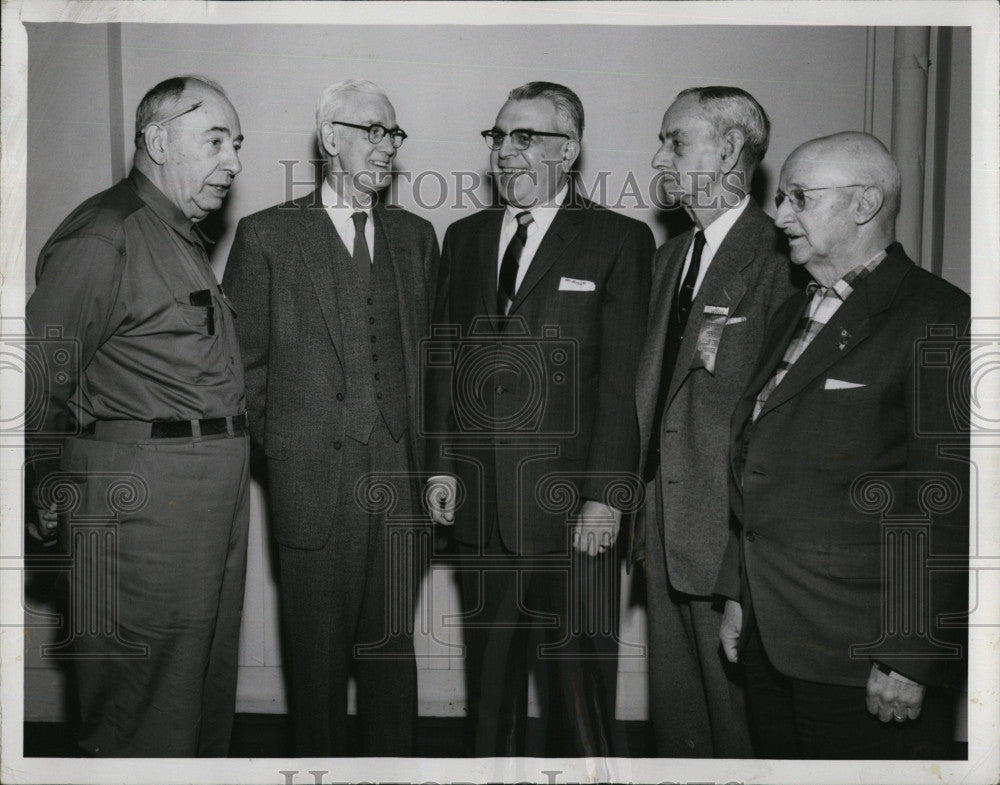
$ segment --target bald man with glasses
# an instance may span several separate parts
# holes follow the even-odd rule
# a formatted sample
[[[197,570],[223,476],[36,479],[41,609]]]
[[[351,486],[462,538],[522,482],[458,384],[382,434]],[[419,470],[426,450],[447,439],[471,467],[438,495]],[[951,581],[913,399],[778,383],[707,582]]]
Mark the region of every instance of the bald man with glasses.
[[[918,759],[953,757],[955,695],[947,688],[961,681],[965,666],[960,630],[942,617],[967,611],[969,397],[968,378],[960,372],[969,359],[969,296],[912,263],[894,236],[900,197],[900,173],[885,147],[872,135],[848,132],[809,141],[793,151],[781,170],[775,222],[789,239],[791,261],[806,268],[815,283],[783,304],[769,326],[757,365],[732,418],[731,501],[739,527],[731,539],[715,591],[727,599],[720,635],[727,659],[744,661],[751,728],[757,755],[770,758]],[[951,567],[932,570],[928,557]]]
[[[417,435],[418,341],[427,334],[431,290],[438,260],[438,244],[431,224],[403,209],[382,204],[379,197],[391,182],[393,159],[407,135],[396,123],[394,109],[382,89],[369,81],[347,80],[326,88],[316,107],[316,138],[325,161],[324,184],[313,193],[247,217],[239,223],[223,281],[238,310],[237,326],[246,367],[248,410],[252,443],[266,455],[272,531],[278,543],[284,660],[290,670],[290,702],[296,756],[412,756],[417,694],[412,635],[415,570],[408,553],[405,521],[416,519],[419,490],[410,486],[421,458]],[[347,683],[355,676],[361,744],[351,746],[347,726]]]

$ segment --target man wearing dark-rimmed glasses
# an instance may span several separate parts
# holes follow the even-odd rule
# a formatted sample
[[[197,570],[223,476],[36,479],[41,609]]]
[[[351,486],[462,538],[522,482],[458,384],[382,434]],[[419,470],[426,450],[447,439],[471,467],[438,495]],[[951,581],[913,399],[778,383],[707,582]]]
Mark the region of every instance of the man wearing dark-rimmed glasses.
[[[450,527],[457,547],[466,624],[464,635],[471,735],[467,752],[474,755],[608,756],[615,751],[612,735],[617,654],[617,538],[624,501],[608,491],[635,483],[637,439],[632,402],[637,355],[644,329],[653,241],[647,226],[594,204],[575,191],[571,176],[580,151],[585,114],[577,94],[559,83],[531,82],[513,90],[484,136],[490,151],[490,166],[501,204],[456,221],[446,232],[434,316],[435,326],[457,325],[458,339],[450,354],[454,379],[471,381],[428,390],[431,432],[429,500],[433,520]],[[547,723],[547,738],[526,740],[527,677],[532,666],[546,697],[540,710]],[[564,505],[554,501],[552,482],[567,490]],[[533,374],[532,356],[544,364]],[[455,509],[462,488],[465,502]]]
[[[325,89],[316,107],[316,139],[325,162],[324,181],[318,191],[245,218],[239,224],[223,281],[240,313],[237,324],[246,370],[251,440],[266,456],[272,530],[277,538],[285,661],[290,669],[290,707],[296,756],[412,755],[416,700],[416,671],[413,655],[412,620],[415,572],[407,554],[392,545],[406,539],[397,520],[414,520],[414,494],[408,482],[419,466],[416,433],[417,343],[427,332],[431,286],[439,255],[432,225],[405,210],[380,203],[379,195],[391,182],[394,157],[406,137],[383,90],[369,81],[345,80]],[[354,673],[362,746],[349,746],[347,731],[347,683]],[[387,491],[395,503],[378,505],[379,487]]]

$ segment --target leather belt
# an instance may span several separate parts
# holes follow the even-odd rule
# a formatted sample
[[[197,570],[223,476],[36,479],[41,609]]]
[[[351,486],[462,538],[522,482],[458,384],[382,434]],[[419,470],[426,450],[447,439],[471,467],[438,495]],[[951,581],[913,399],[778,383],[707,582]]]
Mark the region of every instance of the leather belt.
[[[247,432],[247,414],[243,413],[235,416],[189,420],[147,422],[127,420],[107,420],[95,421],[83,427],[80,433],[98,437],[139,439],[190,438],[198,436],[233,435],[240,435]]]

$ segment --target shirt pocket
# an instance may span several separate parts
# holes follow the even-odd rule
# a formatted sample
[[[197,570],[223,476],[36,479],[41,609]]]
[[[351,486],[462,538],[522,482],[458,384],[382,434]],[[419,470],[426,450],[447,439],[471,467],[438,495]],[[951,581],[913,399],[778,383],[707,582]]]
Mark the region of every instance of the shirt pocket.
[[[213,321],[214,315],[212,306],[194,306],[175,299],[176,312],[183,323],[200,335],[210,335],[213,331]]]

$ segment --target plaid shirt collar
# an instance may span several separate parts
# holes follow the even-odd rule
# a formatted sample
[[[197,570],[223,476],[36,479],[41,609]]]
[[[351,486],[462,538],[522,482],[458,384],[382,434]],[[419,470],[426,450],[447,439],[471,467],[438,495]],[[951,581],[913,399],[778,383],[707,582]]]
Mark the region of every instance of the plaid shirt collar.
[[[857,266],[848,272],[829,287],[824,287],[815,281],[806,286],[810,295],[814,294],[817,290],[821,290],[823,297],[827,292],[831,292],[844,302],[852,292],[857,284],[871,273],[886,257],[889,249],[884,249],[866,262]]]

